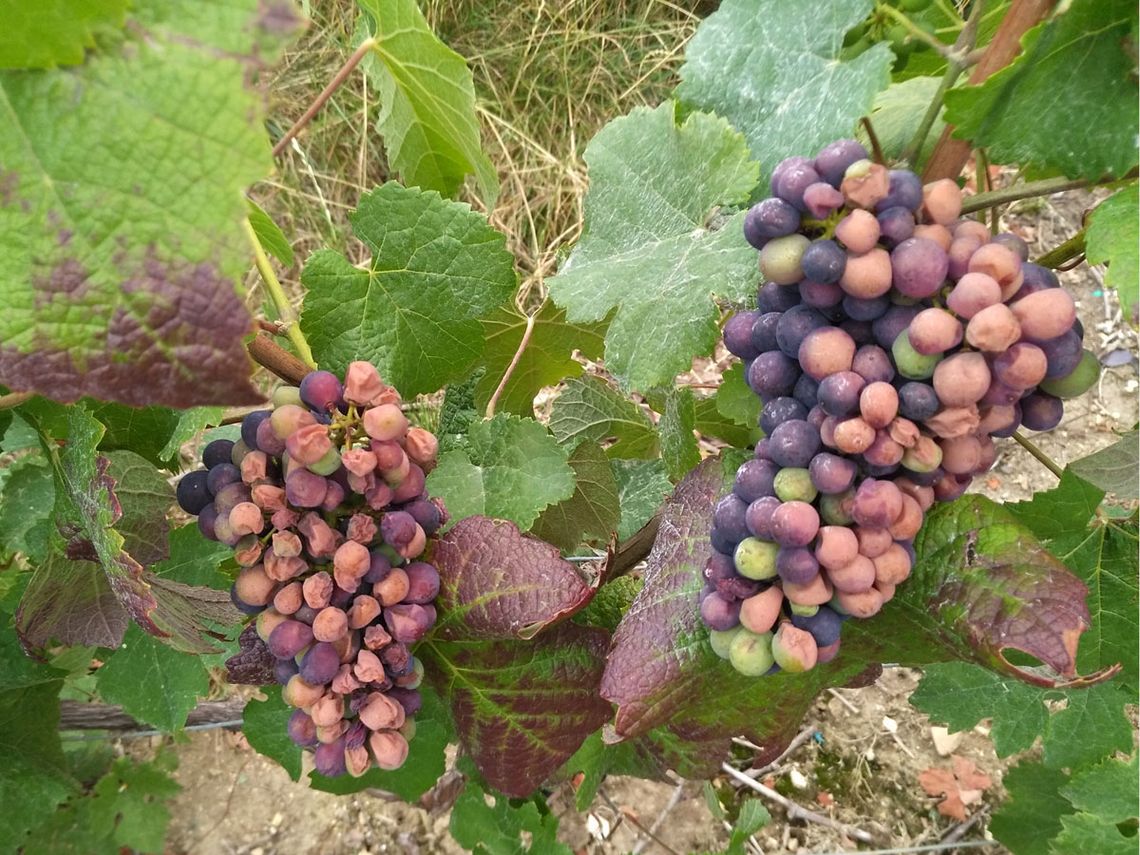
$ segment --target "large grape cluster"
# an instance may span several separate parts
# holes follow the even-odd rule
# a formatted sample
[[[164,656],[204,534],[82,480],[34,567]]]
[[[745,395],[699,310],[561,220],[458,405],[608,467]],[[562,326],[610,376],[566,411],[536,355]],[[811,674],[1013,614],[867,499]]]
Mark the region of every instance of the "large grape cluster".
[[[744,222],[745,237],[757,250],[764,279],[756,310],[739,312],[724,325],[725,346],[745,362],[748,384],[763,401],[760,424],[765,436],[737,473],[733,491],[717,503],[700,609],[715,651],[745,675],[804,670],[837,656],[842,621],[874,616],[910,573],[915,557],[911,544],[933,502],[954,500],[995,461],[994,437],[1008,437],[1019,427],[1049,430],[1062,419],[1062,398],[1082,393],[1097,379],[1098,362],[1084,346],[1074,303],[1049,269],[1027,262],[1027,245],[1014,234],[993,234],[978,221],[961,218],[962,193],[951,179],[923,185],[915,173],[874,164],[856,141],[843,140],[828,145],[813,159],[792,156],[774,168],[770,196],[749,209]]]
[[[446,517],[442,504],[425,494],[425,477],[437,461],[438,443],[429,431],[408,425],[397,391],[383,383],[376,369],[366,361],[349,364],[344,383],[328,371],[313,371],[296,387],[280,387],[273,395],[274,409],[252,412],[242,420],[240,441],[214,440],[201,455],[206,468],[186,474],[176,487],[179,506],[196,516],[202,535],[232,547],[240,569],[230,595],[237,609],[256,617],[257,632],[277,661],[275,673],[287,703],[296,708],[288,724],[289,735],[299,746],[314,747],[314,766],[322,775],[362,775],[373,766],[393,770],[404,763],[421,701],[418,689],[424,669],[409,649],[435,623],[440,577],[435,567],[419,558]]]

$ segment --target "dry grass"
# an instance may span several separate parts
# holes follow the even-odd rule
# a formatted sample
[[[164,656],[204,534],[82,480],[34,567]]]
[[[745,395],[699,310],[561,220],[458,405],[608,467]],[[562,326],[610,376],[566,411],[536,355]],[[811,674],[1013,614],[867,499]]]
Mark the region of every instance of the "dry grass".
[[[466,58],[473,72],[484,145],[502,180],[502,194],[489,220],[506,234],[526,286],[538,285],[555,270],[560,256],[580,233],[587,172],[581,155],[589,139],[608,121],[641,104],[657,104],[672,88],[686,42],[711,4],[662,0],[426,0],[420,5],[439,37]],[[361,193],[388,178],[382,142],[373,125],[379,107],[362,74],[354,74],[278,163],[278,173],[259,187],[255,196],[292,239],[300,263],[282,279],[295,289],[300,264],[313,249],[329,245],[359,260],[364,254],[350,237],[346,217]],[[270,111],[281,131],[297,117],[350,53],[357,8],[350,0],[312,4],[310,31],[285,57],[269,81]],[[479,207],[475,193],[464,192],[461,197]]]

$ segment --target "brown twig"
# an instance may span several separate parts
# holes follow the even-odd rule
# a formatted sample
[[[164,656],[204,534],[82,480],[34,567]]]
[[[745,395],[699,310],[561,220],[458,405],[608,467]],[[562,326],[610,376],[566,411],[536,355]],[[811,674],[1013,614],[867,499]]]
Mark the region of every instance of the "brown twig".
[[[309,366],[277,344],[269,334],[260,331],[247,343],[247,350],[254,361],[292,385],[297,385],[311,370]]]
[[[534,330],[535,322],[535,314],[527,314],[526,325],[522,337],[514,355],[489,401],[486,408],[485,417],[489,419],[493,418],[497,404],[506,386],[518,365],[524,352],[528,345]]]
[[[682,855],[678,851],[670,846],[647,828],[631,813],[618,807],[609,797],[603,789],[599,788],[598,794],[616,814],[627,820],[640,831],[672,855]]]
[[[1020,51],[1020,41],[1025,32],[1043,19],[1055,4],[1055,0],[1014,0],[981,58],[974,66],[968,82],[973,86],[982,83],[992,74],[1008,65]],[[924,183],[943,178],[957,178],[970,157],[971,142],[951,137],[953,126],[946,125],[926,165],[923,175]]]
[[[36,392],[11,392],[0,397],[0,410],[9,409],[19,406],[35,396]]]

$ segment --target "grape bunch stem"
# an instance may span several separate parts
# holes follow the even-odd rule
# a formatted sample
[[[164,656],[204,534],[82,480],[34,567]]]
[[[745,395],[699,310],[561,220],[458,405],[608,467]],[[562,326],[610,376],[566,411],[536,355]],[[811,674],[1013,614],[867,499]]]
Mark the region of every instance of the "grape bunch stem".
[[[251,246],[257,267],[272,301],[285,326],[285,334],[293,345],[300,359],[313,369],[316,365],[310,347],[299,326],[296,315],[291,303],[275,273],[268,257],[250,222],[247,218],[243,223],[244,229]]]

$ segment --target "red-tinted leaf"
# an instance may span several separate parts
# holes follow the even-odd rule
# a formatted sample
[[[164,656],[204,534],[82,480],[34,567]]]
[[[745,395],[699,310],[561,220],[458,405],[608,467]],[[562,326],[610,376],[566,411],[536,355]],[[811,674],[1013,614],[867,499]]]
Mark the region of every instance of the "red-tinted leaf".
[[[89,645],[117,648],[130,619],[111,589],[106,576],[98,565],[84,561],[71,561],[56,553],[37,568],[23,595],[16,615],[15,626],[24,650],[32,654],[54,641],[72,645]]]
[[[257,633],[255,624],[251,623],[238,636],[239,652],[225,661],[227,683],[236,684],[245,684],[261,686],[274,684],[276,679],[274,668],[276,662],[265,643]]]
[[[431,641],[416,650],[450,704],[462,745],[472,756],[487,781],[508,796],[527,796],[559,769],[589,735],[602,725],[613,710],[597,693],[609,637],[608,631],[567,623],[551,629],[530,641],[460,642]]]
[[[444,534],[434,548],[433,559],[441,574],[441,587],[437,606],[441,614],[435,636],[450,640],[530,638],[551,624],[574,613],[587,604],[595,592],[582,578],[572,564],[562,559],[556,548],[540,540],[522,535],[515,523],[479,516],[463,519]]]

